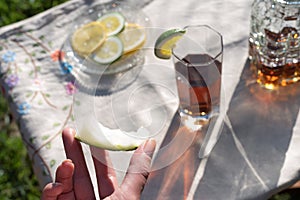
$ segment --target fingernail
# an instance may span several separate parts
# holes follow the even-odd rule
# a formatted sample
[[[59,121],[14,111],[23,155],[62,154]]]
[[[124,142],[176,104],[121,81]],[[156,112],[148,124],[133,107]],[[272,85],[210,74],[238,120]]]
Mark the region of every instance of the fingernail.
[[[66,164],[70,163],[73,164],[72,160],[71,159],[67,159],[65,160],[61,163]]]
[[[73,134],[71,135],[75,135],[76,134],[74,129],[70,127],[65,127],[67,128],[64,128],[63,132],[67,132]]]
[[[70,133],[74,136],[76,135],[76,133],[74,129],[73,128],[69,128]]]
[[[150,157],[152,157],[154,150],[155,150],[156,142],[154,139],[150,139],[146,141],[143,146],[143,152],[145,153]]]
[[[57,182],[53,182],[55,183],[52,183],[52,187],[54,188],[63,186],[62,185],[62,184]]]

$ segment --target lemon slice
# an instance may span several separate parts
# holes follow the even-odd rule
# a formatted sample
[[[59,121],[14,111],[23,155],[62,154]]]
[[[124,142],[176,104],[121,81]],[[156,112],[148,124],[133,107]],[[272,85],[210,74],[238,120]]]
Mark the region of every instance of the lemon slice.
[[[117,34],[122,31],[125,25],[125,19],[123,15],[121,13],[117,12],[111,12],[113,13],[108,13],[99,18],[100,19],[96,20],[104,25],[108,36],[116,35]]]
[[[125,28],[118,36],[121,40],[124,46],[124,54],[133,51],[137,49],[143,45],[146,39],[146,35],[145,28],[142,27],[136,24],[127,24],[125,27]]]
[[[105,27],[100,23],[98,22],[90,22],[79,28],[74,32],[71,38],[71,43],[72,47],[77,53],[81,55],[85,55],[89,54],[99,47],[104,41],[106,37]]]
[[[123,50],[123,45],[121,41],[118,37],[114,36],[109,36],[105,41],[99,48],[94,51],[93,55],[93,59],[97,62],[103,64],[108,64],[113,62],[122,56]]]
[[[164,32],[160,35],[156,41],[155,46],[154,52],[157,57],[163,59],[168,59],[170,58],[172,53],[172,49],[180,38],[181,38],[186,31],[185,29],[171,29],[169,30]]]

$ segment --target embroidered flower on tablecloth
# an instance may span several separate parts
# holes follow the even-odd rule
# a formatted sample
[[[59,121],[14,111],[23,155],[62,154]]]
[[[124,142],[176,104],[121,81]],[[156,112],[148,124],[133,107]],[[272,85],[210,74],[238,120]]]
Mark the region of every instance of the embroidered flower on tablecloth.
[[[44,81],[40,80],[39,78],[35,78],[33,82],[33,89],[32,87],[33,91],[44,91],[45,90],[44,85]]]
[[[72,95],[76,93],[77,92],[77,88],[73,82],[68,82],[65,87],[66,89],[66,91],[68,95]]]
[[[17,112],[21,115],[25,115],[29,113],[31,106],[31,105],[26,102],[24,102],[18,105],[18,107]]]
[[[55,51],[51,54],[52,61],[53,60],[54,61],[63,60],[63,59],[65,55],[65,53],[63,51],[57,50]]]
[[[9,86],[7,87],[11,88],[15,87],[18,83],[19,81],[19,77],[15,74],[12,74],[8,75],[5,79],[5,83]]]
[[[67,62],[62,62],[61,65],[61,69],[63,74],[65,75],[66,74],[70,74],[73,69],[73,66]]]
[[[12,51],[8,51],[4,54],[3,54],[1,58],[2,58],[2,59],[5,63],[9,63],[14,61],[16,56],[16,53]]]

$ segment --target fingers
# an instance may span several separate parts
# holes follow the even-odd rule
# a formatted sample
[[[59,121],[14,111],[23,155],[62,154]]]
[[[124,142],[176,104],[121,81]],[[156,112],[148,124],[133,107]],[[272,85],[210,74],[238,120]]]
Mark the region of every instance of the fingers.
[[[63,138],[64,146],[66,153],[67,158],[71,159],[76,167],[75,168],[73,178],[73,189],[75,193],[76,198],[79,199],[94,199],[95,197],[92,183],[90,177],[82,150],[81,144],[74,138],[75,134],[74,130],[70,128],[65,128],[62,134]]]
[[[67,159],[68,160],[63,161],[61,165],[57,168],[56,175],[56,182],[58,182],[62,184],[64,189],[63,192],[65,193],[70,192],[73,188],[73,178],[72,178],[74,171],[74,165],[71,160]]]
[[[59,183],[50,183],[48,184],[44,187],[44,188],[42,192],[42,195],[41,200],[56,200],[59,195],[63,193],[63,185]]]
[[[73,187],[73,181],[74,165],[71,160],[67,159],[68,160],[63,161],[61,165],[57,168],[56,175],[56,182],[61,183],[63,186],[63,194],[60,195],[58,199],[71,200],[75,199],[74,198]]]
[[[91,151],[93,156],[93,160],[95,168],[98,186],[98,189],[101,200],[110,195],[114,192],[114,188],[119,186],[118,185],[115,172],[113,168],[111,167],[112,165],[110,162],[109,156],[108,155],[105,151],[105,150],[94,147],[91,147]]]
[[[73,184],[72,179],[73,174],[74,170],[74,166],[71,160],[66,160],[62,162],[62,164],[57,168],[56,173],[56,182],[54,183],[50,183],[45,186],[43,190],[42,196],[42,200],[55,200],[64,196],[64,200],[68,199],[72,200],[74,199],[74,195],[72,193]],[[69,196],[68,197],[68,198],[65,197]]]
[[[156,144],[155,140],[151,139],[149,140],[148,140],[137,149],[134,153],[130,162],[130,164],[127,173],[121,186],[122,190],[128,194],[134,195],[130,198],[132,199],[137,199],[140,195],[148,177],[150,169],[151,161],[152,156],[155,149]]]

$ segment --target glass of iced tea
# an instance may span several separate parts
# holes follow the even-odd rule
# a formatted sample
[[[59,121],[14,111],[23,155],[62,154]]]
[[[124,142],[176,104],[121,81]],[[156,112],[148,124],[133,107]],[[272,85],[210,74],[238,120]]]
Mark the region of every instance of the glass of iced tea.
[[[179,110],[183,123],[187,126],[193,129],[198,129],[208,122],[210,118],[219,114],[220,109],[221,81],[222,68],[223,44],[222,35],[212,28],[206,25],[193,25],[184,27],[186,31],[183,37],[177,42],[175,47],[172,50],[172,56],[176,72],[176,78],[179,100]]]

